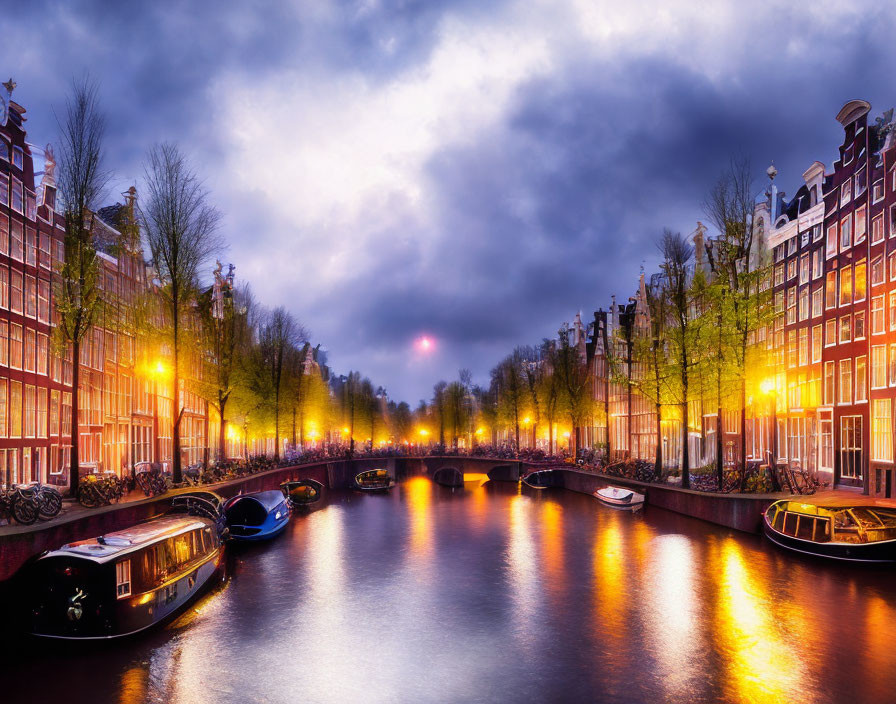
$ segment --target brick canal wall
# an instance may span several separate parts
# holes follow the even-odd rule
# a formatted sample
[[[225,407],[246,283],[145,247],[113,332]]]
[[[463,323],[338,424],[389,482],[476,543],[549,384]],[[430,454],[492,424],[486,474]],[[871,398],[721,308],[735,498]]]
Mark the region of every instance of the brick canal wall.
[[[315,479],[328,488],[349,489],[356,474],[369,469],[386,468],[398,479],[414,476],[432,476],[439,469],[453,467],[466,474],[486,474],[493,470],[493,479],[515,481],[520,472],[525,473],[546,466],[515,461],[459,457],[427,457],[423,458],[393,458],[341,460],[277,469],[207,487],[227,499],[237,493],[277,489],[283,480],[304,478]],[[67,543],[112,532],[164,513],[170,506],[171,498],[178,492],[170,492],[164,496],[129,502],[92,510],[75,510],[54,520],[29,526],[10,526],[3,528],[0,537],[0,581],[9,579],[29,558]],[[552,467],[561,474],[563,488],[587,494],[609,484],[628,487],[645,494],[648,504],[746,532],[759,533],[762,513],[770,503],[780,497],[775,495],[710,494],[613,477],[572,469]]]
[[[561,473],[563,488],[582,493],[591,494],[597,489],[610,485],[626,487],[644,494],[646,503],[678,513],[749,533],[761,533],[762,515],[767,507],[776,500],[787,497],[783,494],[716,494],[682,489],[678,487],[647,483],[572,469],[552,468]]]

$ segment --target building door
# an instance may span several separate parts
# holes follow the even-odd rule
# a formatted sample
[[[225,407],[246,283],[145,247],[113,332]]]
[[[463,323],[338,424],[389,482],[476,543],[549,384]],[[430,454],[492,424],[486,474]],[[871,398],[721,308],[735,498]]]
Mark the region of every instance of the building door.
[[[833,425],[832,411],[828,410],[824,411],[819,411],[819,471],[833,474],[834,470],[834,456]]]
[[[842,416],[841,421],[840,464],[839,480],[851,484],[859,484],[862,479],[863,452],[862,416]]]

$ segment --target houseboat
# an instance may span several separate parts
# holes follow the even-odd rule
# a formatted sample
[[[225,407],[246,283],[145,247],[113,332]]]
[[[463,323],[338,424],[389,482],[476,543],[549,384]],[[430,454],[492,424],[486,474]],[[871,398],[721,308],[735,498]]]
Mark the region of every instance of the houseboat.
[[[354,479],[354,488],[362,491],[371,492],[380,492],[387,491],[395,486],[395,479],[391,477],[386,469],[373,469],[357,474]]]
[[[24,595],[30,606],[30,632],[36,636],[63,639],[108,639],[137,633],[169,617],[194,598],[218,571],[224,551],[221,527],[214,513],[213,503],[195,495],[176,499],[173,512],[126,529],[71,543],[42,555],[26,570]]]
[[[290,518],[290,506],[281,490],[264,491],[237,495],[228,500],[224,506],[224,513],[231,539],[238,541],[256,541],[269,539],[280,533],[286,526]]]
[[[764,514],[764,533],[771,541],[782,547],[802,553],[846,561],[876,563],[896,562],[896,508],[878,506],[872,503],[861,505],[850,503],[825,504],[821,505],[791,500],[782,500],[769,505]]]
[[[619,508],[636,509],[643,506],[645,498],[643,494],[638,493],[626,488],[607,486],[593,492],[593,496],[603,503],[607,505]]]
[[[553,470],[548,469],[546,470],[538,470],[525,475],[521,480],[523,484],[533,489],[540,490],[556,486],[558,486],[558,474]]]
[[[304,506],[317,502],[322,497],[323,484],[313,479],[301,479],[283,482],[280,487],[283,494],[293,507]]]

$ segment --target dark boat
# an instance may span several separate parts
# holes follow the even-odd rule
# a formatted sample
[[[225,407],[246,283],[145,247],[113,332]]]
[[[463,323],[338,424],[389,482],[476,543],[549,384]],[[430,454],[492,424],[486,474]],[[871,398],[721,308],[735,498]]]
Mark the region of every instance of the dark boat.
[[[386,469],[372,469],[357,474],[354,479],[354,487],[359,490],[369,492],[386,491],[395,486],[395,480],[391,477]]]
[[[231,539],[239,541],[256,541],[269,539],[280,533],[286,526],[290,518],[290,507],[283,493],[279,490],[265,491],[238,495],[228,500],[223,507]]]
[[[223,555],[223,537],[215,499],[204,498],[201,494],[215,496],[208,491],[174,498],[172,512],[126,529],[64,545],[39,557],[25,572],[25,598],[29,601],[30,631],[35,636],[64,639],[108,639],[137,633],[169,617],[198,595],[217,571]]]
[[[835,504],[811,504],[788,500],[782,500],[774,503],[765,510],[763,523],[765,535],[773,542],[785,548],[806,554],[847,561],[875,563],[896,562],[896,508],[879,506],[872,503],[861,505],[854,503],[839,502]]]
[[[525,485],[531,488],[540,490],[557,486],[558,476],[553,470],[548,469],[546,470],[538,470],[525,475],[521,480]]]
[[[298,480],[292,480],[281,483],[280,487],[283,494],[294,507],[307,505],[318,501],[321,497],[323,488],[323,484],[313,479],[302,479]]]

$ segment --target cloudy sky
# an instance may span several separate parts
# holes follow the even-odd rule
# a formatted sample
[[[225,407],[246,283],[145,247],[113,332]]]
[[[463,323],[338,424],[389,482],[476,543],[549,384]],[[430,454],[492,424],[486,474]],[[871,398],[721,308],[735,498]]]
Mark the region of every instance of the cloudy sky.
[[[815,158],[830,166],[841,134],[834,116],[845,101],[859,96],[872,102],[872,118],[896,102],[896,10],[890,2],[721,2],[401,0],[107,3],[31,0],[3,10],[0,73],[19,82],[13,98],[28,109],[29,140],[38,145],[56,139],[56,118],[71,79],[87,71],[97,80],[109,123],[108,158],[117,178],[109,199],[141,179],[143,154],[155,141],[177,141],[190,156],[223,214],[226,254],[265,305],[286,305],[326,349],[336,370],[360,369],[394,397],[414,403],[431,392],[432,384],[468,366],[483,384],[491,367],[517,344],[538,342],[581,309],[586,319],[615,292],[622,300],[631,293],[641,266],[655,269],[657,236],[666,226],[689,233],[700,218],[703,195],[734,153],[749,155],[759,179],[773,159],[784,191],[795,192],[802,172]],[[426,354],[413,346],[425,334],[436,343]]]

